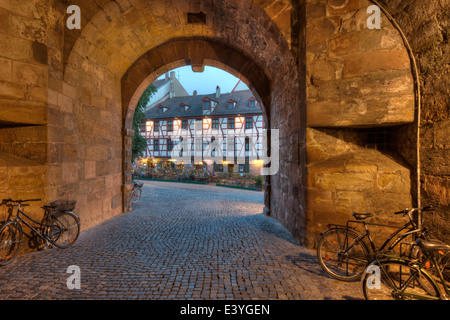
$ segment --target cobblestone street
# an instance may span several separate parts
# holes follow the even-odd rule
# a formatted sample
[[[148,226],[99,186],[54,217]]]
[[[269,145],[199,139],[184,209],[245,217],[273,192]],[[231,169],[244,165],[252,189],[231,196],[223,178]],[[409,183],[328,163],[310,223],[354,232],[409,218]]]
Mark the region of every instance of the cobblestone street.
[[[0,299],[239,299],[268,299],[341,300],[362,298],[358,282],[352,283],[339,282],[326,276],[317,262],[314,251],[306,249],[294,242],[284,228],[272,219],[263,215],[263,193],[259,192],[195,184],[145,181],[141,201],[134,206],[133,212],[123,214],[82,232],[76,244],[67,250],[51,249],[18,256],[12,264],[0,268]],[[81,288],[69,290],[66,283],[71,274],[66,272],[70,265],[79,266],[81,273]]]

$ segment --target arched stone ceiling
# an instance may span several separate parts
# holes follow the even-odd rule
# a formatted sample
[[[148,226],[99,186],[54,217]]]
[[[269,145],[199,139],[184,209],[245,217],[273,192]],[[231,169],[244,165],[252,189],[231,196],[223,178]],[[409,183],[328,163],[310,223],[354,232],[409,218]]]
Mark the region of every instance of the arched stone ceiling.
[[[157,0],[75,0],[70,3],[81,7],[82,30],[65,30],[64,45],[64,64],[67,70],[76,70],[80,68],[92,72],[109,72],[120,78],[137,59],[153,48],[172,39],[189,37],[210,38],[239,49],[256,58],[268,69],[276,70],[284,54],[289,54],[291,4],[286,0],[274,1],[260,0],[256,1],[246,0],[208,0],[204,1],[182,0],[161,1]],[[188,13],[201,13],[205,15],[204,23],[188,23]]]

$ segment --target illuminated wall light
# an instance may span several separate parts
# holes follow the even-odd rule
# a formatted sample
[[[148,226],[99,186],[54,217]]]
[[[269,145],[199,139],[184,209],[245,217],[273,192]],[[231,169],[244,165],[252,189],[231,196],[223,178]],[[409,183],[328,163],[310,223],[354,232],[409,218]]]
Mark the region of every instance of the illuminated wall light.
[[[253,164],[255,165],[262,166],[264,164],[264,160],[253,160]]]

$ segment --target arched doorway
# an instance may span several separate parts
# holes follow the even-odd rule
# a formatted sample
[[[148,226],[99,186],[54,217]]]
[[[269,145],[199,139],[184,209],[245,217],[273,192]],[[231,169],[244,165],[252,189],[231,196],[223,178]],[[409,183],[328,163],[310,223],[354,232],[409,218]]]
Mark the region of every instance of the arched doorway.
[[[158,73],[166,70],[175,64],[180,66],[189,64],[196,59],[201,61],[199,65],[191,65],[193,69],[198,68],[203,69],[204,64],[212,66],[218,66],[236,75],[249,85],[250,89],[254,95],[261,103],[264,121],[266,128],[270,128],[270,124],[266,105],[270,105],[270,81],[263,70],[257,67],[251,60],[238,51],[220,44],[205,40],[193,39],[189,40],[174,40],[168,43],[158,47],[142,56],[127,72],[122,79],[122,100],[124,112],[126,111],[123,132],[128,134],[124,136],[124,147],[123,154],[126,156],[130,154],[130,141],[132,133],[131,123],[136,105],[142,93],[153,81]],[[131,180],[130,173],[127,169],[124,173],[124,187],[131,188]],[[160,61],[154,58],[159,56],[166,56],[165,65],[159,65]],[[199,47],[202,53],[200,59],[190,55],[198,50]],[[131,162],[131,157],[124,158],[124,165]],[[179,54],[165,55],[166,52],[180,52]],[[229,64],[228,66],[223,63],[225,56]],[[124,206],[129,203],[128,199],[124,198]],[[251,82],[256,82],[257,87],[253,86]],[[183,48],[182,52],[175,48]],[[269,203],[266,203],[268,211]],[[170,62],[169,58],[174,60]],[[124,193],[126,196],[129,192]],[[249,78],[253,80],[246,80]]]
[[[264,105],[266,122],[269,128],[280,130],[280,158],[284,159],[275,179],[271,176],[266,178],[266,206],[269,213],[272,201],[276,201],[277,210],[271,213],[276,217],[288,217],[289,230],[297,232],[301,214],[289,215],[290,211],[300,212],[304,206],[301,180],[304,176],[300,153],[304,152],[302,116],[305,106],[300,103],[303,92],[299,85],[299,67],[293,54],[289,49],[290,33],[284,34],[263,8],[251,1],[212,2],[208,1],[197,2],[180,0],[170,3],[157,1],[130,0],[126,1],[106,1],[94,14],[90,11],[90,17],[80,32],[65,38],[66,48],[64,66],[64,84],[75,91],[73,98],[75,123],[72,131],[77,140],[78,157],[72,161],[70,171],[78,169],[78,174],[73,180],[55,187],[58,193],[66,188],[79,199],[79,206],[82,219],[87,227],[125,211],[131,179],[131,122],[136,104],[143,91],[156,77],[177,66],[191,65],[193,69],[200,69],[205,65],[216,66],[236,75],[247,83],[255,95]],[[286,188],[286,179],[292,175],[296,188]],[[291,12],[291,6],[287,1],[281,11]],[[276,189],[276,197],[271,196]]]

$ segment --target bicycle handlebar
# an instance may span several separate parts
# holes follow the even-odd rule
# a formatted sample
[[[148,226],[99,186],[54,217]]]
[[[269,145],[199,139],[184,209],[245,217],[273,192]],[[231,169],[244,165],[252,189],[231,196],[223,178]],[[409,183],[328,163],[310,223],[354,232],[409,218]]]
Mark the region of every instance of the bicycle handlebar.
[[[432,209],[432,207],[430,206],[425,206],[427,207],[418,208],[406,209],[396,212],[393,213],[396,214],[407,214],[408,212],[421,211],[431,211]]]
[[[5,204],[9,202],[18,203],[26,202],[37,201],[41,201],[41,199],[34,199],[14,200],[11,198],[7,199],[3,199],[1,203],[1,205]]]

